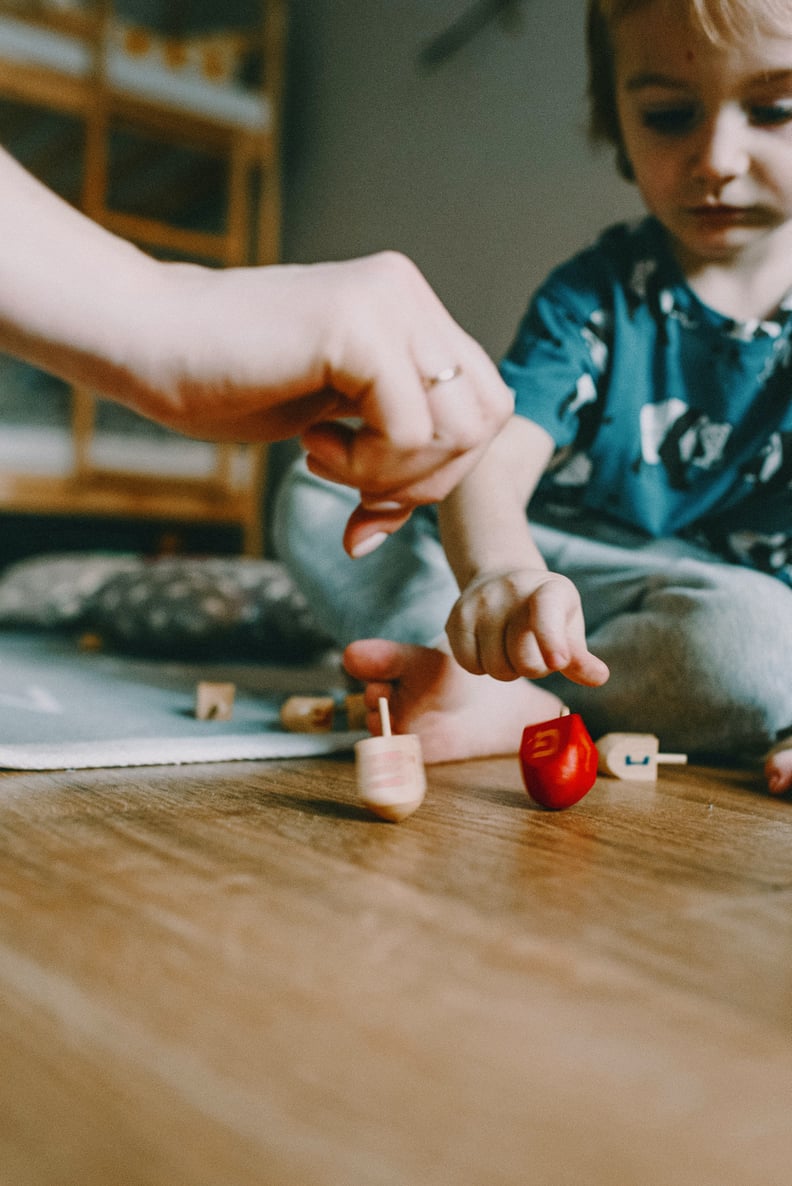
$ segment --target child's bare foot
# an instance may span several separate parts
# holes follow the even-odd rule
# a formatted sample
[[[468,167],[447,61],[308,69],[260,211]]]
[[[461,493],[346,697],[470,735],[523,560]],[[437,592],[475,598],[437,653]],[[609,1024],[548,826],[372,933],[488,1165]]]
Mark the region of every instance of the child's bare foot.
[[[559,716],[563,706],[558,697],[521,677],[509,683],[466,672],[450,655],[442,650],[378,639],[365,639],[349,644],[344,653],[344,666],[351,676],[366,683],[365,702],[369,711],[368,728],[379,734],[378,697],[387,697],[394,732],[417,734],[421,740],[424,759],[428,764],[518,752],[524,726]]]
[[[781,748],[771,751],[766,760],[764,771],[770,793],[780,795],[792,789],[792,739],[787,739]]]

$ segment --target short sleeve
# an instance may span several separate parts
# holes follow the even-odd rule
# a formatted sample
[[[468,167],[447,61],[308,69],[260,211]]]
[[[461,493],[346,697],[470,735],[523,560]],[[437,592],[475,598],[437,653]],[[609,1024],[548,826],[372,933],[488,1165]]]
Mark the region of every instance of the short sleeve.
[[[575,294],[567,284],[552,276],[533,298],[510,349],[500,365],[502,378],[515,391],[515,412],[538,424],[550,434],[559,448],[572,444],[578,436],[581,412],[596,402],[599,383],[606,366],[609,348],[608,337],[609,319],[598,301],[585,293]]]

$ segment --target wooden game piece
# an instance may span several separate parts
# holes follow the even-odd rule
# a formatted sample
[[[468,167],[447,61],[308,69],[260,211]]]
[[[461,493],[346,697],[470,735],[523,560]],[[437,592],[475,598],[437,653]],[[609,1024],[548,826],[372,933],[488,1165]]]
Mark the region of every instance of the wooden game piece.
[[[102,650],[104,645],[102,637],[97,633],[88,631],[82,634],[78,641],[78,646],[81,651],[90,652],[98,652]]]
[[[415,812],[424,800],[426,789],[426,781],[419,736],[414,734],[392,735],[387,700],[383,697],[378,700],[383,735],[357,741],[355,746],[358,792],[365,806],[375,814],[388,821],[399,822]]]
[[[659,753],[659,740],[656,735],[637,733],[608,733],[600,738],[596,743],[599,771],[621,779],[640,781],[656,781],[658,774],[658,763],[686,764],[688,755],[679,753]]]
[[[282,705],[280,711],[280,721],[284,728],[292,732],[313,733],[331,731],[334,723],[335,703],[332,696],[310,696],[296,695],[288,698]]]
[[[195,715],[198,720],[228,720],[232,719],[235,693],[235,685],[231,683],[206,681],[200,681],[196,687],[196,694]]]
[[[347,720],[347,726],[349,731],[354,731],[365,730],[367,727],[367,710],[363,693],[355,693],[345,696],[345,708]]]
[[[532,799],[543,807],[553,810],[565,809],[580,801],[596,782],[598,757],[596,748],[579,714],[566,712],[568,714],[534,725],[526,726],[523,732],[519,755],[525,786]]]

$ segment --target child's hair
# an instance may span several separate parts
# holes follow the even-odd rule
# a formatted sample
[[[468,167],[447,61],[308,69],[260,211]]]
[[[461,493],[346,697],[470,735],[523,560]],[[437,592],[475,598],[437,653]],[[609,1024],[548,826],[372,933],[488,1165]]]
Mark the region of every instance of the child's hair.
[[[633,172],[622,141],[616,98],[612,30],[624,16],[649,4],[655,0],[589,0],[587,23],[589,131],[593,140],[603,140],[616,147],[618,171],[628,180],[633,180]],[[751,29],[766,29],[792,36],[792,14],[789,0],[674,0],[679,9],[679,17],[715,43],[733,43],[741,41]]]

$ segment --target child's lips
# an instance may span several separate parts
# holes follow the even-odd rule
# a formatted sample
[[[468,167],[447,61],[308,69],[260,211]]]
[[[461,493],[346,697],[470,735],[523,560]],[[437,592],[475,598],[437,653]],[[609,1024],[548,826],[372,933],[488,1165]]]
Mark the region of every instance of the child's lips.
[[[754,212],[752,207],[735,206],[722,204],[717,205],[707,204],[701,204],[696,206],[688,207],[688,213],[698,220],[703,222],[716,224],[725,223],[745,223],[754,220]]]

